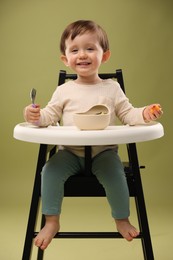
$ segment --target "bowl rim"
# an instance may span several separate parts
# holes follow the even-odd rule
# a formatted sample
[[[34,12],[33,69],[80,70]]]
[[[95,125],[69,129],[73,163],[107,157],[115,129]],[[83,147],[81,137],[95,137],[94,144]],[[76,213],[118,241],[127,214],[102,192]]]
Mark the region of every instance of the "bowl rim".
[[[108,115],[110,114],[110,110],[108,106],[104,104],[97,104],[93,106],[92,106],[87,110],[83,112],[78,112],[74,113],[74,115],[87,116],[99,116]],[[88,113],[88,112],[96,107],[99,106],[97,107],[101,106],[100,107],[106,108],[107,112],[103,112],[101,110],[101,112],[99,111],[97,115],[97,113],[93,113],[92,115],[92,113]]]

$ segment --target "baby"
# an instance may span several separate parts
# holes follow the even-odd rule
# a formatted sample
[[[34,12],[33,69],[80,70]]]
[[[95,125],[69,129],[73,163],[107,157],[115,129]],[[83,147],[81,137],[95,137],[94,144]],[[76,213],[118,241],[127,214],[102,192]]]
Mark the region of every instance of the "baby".
[[[105,104],[110,109],[110,125],[114,125],[116,117],[124,124],[134,125],[139,124],[145,124],[150,121],[158,119],[162,114],[162,110],[160,104],[154,104],[139,108],[135,108],[128,99],[117,82],[111,79],[103,80],[99,77],[99,71],[100,65],[109,60],[110,54],[109,44],[106,32],[98,25],[94,22],[89,20],[79,20],[68,25],[63,32],[60,43],[61,59],[65,65],[71,68],[77,76],[76,80],[67,82],[56,89],[51,99],[45,108],[41,109],[39,104],[27,106],[24,111],[25,121],[42,126],[55,125],[61,120],[65,126],[69,126],[74,125],[73,118],[74,113],[87,110],[94,105],[99,104]],[[84,147],[74,146],[76,147],[65,146],[60,150],[43,166],[42,175],[42,185],[41,189],[42,203],[42,212],[45,216],[46,221],[45,225],[35,239],[35,245],[39,247],[43,250],[47,248],[53,238],[60,228],[60,223],[59,223],[64,192],[64,183],[71,175],[78,174],[84,167]],[[92,146],[92,172],[103,186],[105,190],[107,199],[111,209],[111,214],[115,221],[116,228],[127,241],[131,241],[139,235],[139,231],[129,222],[129,193],[123,166],[119,157],[117,145],[108,145],[106,146]]]

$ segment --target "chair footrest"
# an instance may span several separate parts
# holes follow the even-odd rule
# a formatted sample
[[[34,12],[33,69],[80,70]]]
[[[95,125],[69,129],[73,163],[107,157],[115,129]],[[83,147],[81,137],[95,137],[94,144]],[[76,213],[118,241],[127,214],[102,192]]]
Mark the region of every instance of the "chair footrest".
[[[82,238],[86,239],[88,238],[93,239],[98,238],[123,238],[121,234],[118,232],[60,232],[56,234],[54,238],[58,238],[62,239],[71,238],[75,239]],[[141,238],[141,232],[137,238],[136,236],[136,239]],[[35,238],[39,232],[35,232],[34,235]]]

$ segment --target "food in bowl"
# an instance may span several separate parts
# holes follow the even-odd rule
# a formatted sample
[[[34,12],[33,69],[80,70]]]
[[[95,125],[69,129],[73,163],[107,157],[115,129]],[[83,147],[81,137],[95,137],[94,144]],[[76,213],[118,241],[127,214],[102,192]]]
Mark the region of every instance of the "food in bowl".
[[[106,105],[100,104],[98,105],[93,106],[87,111],[74,114],[74,117],[73,117],[75,125],[81,130],[102,130],[106,128],[109,125],[110,121],[110,113],[109,109]]]

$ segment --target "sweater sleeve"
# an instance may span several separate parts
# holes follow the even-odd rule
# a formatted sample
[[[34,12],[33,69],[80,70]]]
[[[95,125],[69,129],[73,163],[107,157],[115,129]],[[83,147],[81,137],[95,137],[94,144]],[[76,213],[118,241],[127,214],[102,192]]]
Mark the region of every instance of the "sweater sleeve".
[[[62,104],[60,100],[61,100],[59,91],[57,86],[57,88],[53,94],[51,99],[48,104],[47,104],[45,108],[41,109],[40,113],[41,117],[40,115],[39,126],[57,125],[60,120],[61,120],[62,114]]]
[[[129,100],[124,93],[121,88],[119,84],[117,86],[115,102],[115,111],[116,115],[123,124],[135,125],[138,124],[146,124],[143,117],[143,111],[145,107],[135,108],[129,101]]]

